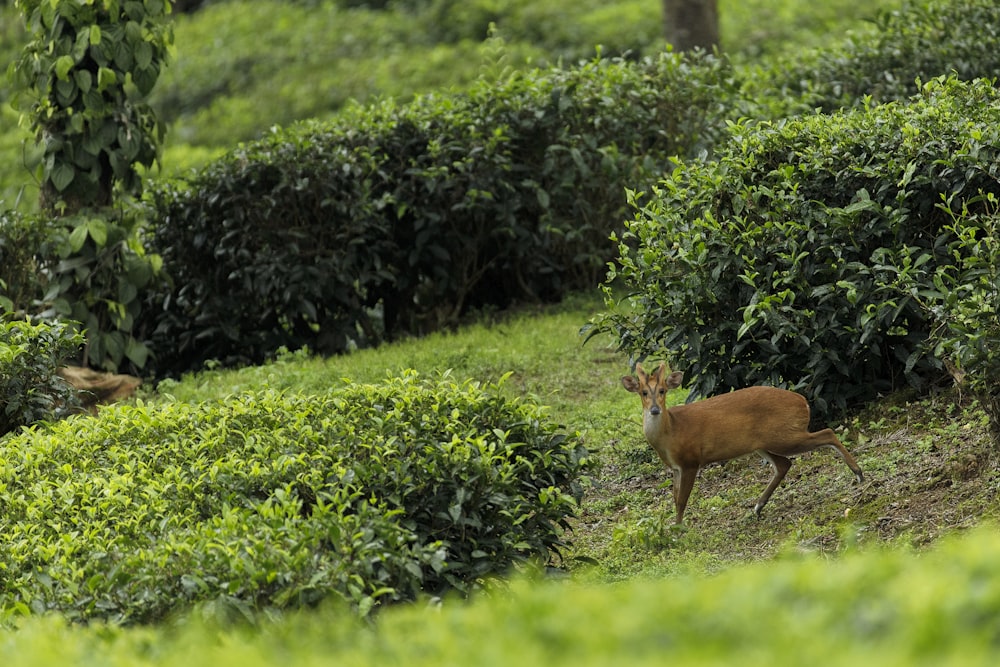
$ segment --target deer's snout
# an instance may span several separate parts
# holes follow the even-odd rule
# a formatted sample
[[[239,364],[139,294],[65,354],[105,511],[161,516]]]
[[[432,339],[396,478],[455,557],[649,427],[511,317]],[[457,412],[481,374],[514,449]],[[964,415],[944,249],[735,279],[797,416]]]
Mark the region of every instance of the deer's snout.
[[[654,404],[650,408],[649,413],[653,416],[658,416],[661,412],[661,410],[659,406]]]

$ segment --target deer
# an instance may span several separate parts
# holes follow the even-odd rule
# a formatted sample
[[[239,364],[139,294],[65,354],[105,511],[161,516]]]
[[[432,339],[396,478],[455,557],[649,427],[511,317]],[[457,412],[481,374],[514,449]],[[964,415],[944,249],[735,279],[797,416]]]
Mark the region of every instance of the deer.
[[[643,431],[647,441],[673,476],[672,490],[675,506],[675,525],[680,525],[699,470],[710,463],[729,461],[755,452],[772,466],[773,476],[754,506],[754,514],[759,518],[764,507],[791,467],[793,457],[825,447],[834,449],[853,472],[859,485],[865,480],[862,470],[831,428],[809,432],[810,410],[807,400],[796,392],[769,386],[749,387],[688,404],[668,408],[664,405],[667,393],[681,385],[683,373],[676,371],[666,374],[665,362],[648,375],[637,362],[635,376],[628,375],[621,378],[624,389],[640,395],[643,407]]]

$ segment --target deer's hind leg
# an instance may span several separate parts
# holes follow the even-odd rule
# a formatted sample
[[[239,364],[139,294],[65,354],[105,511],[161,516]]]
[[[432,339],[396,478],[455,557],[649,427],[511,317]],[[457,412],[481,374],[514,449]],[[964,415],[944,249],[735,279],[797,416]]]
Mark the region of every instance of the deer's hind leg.
[[[774,472],[772,478],[755,505],[754,510],[755,514],[759,517],[764,506],[766,505],[774,491],[781,483],[793,463],[790,458],[760,449],[759,454],[770,463]]]
[[[808,434],[808,439],[805,451],[810,451],[823,447],[829,447],[835,450],[855,475],[856,479],[859,484],[864,482],[864,474],[860,467],[852,455],[843,445],[832,429],[827,428],[817,432]]]

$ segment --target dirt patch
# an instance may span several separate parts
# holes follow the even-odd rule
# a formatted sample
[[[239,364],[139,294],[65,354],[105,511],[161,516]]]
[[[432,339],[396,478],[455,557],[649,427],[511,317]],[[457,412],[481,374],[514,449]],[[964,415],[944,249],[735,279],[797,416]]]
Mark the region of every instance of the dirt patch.
[[[128,375],[99,372],[92,369],[72,366],[59,368],[58,374],[77,390],[81,405],[84,410],[96,414],[99,406],[131,398],[141,383],[141,379]]]

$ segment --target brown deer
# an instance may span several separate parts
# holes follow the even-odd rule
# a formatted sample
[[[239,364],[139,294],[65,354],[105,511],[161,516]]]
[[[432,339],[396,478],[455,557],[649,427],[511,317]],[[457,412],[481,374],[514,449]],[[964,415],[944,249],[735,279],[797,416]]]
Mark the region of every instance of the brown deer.
[[[770,463],[775,473],[753,509],[758,516],[791,467],[790,457],[806,453],[822,447],[834,448],[854,473],[858,482],[863,482],[862,470],[831,429],[809,432],[810,411],[806,399],[797,393],[779,388],[759,386],[739,390],[689,404],[666,408],[664,402],[667,393],[681,385],[682,372],[666,374],[665,363],[648,375],[638,363],[635,376],[624,376],[621,381],[626,390],[639,394],[643,405],[643,428],[646,439],[673,475],[673,493],[676,511],[675,524],[680,524],[699,469],[709,463],[725,461],[756,452]]]

